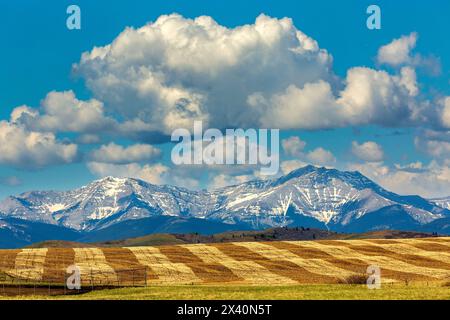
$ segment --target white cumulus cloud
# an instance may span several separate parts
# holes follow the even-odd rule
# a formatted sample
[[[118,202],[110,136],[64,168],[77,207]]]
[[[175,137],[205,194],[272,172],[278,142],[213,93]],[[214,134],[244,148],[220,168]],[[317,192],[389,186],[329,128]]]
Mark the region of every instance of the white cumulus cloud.
[[[178,14],[160,16],[155,22],[136,29],[127,27],[111,44],[101,47],[97,47],[83,54],[81,60],[74,68],[75,72],[85,78],[88,86],[98,98],[129,121],[142,121],[147,124],[146,131],[159,130],[167,134],[175,128],[182,127],[191,128],[194,120],[202,120],[209,123],[210,127],[220,128],[259,125],[259,120],[254,110],[247,102],[250,96],[258,92],[279,93],[292,85],[302,88],[306,83],[322,80],[332,83],[335,78],[331,70],[332,57],[324,50],[319,48],[317,42],[296,28],[290,18],[277,19],[262,15],[252,24],[229,28],[220,25],[210,17],[204,16],[189,20]]]
[[[90,162],[87,164],[90,171],[94,174],[100,177],[112,176],[116,177],[129,178],[134,178],[146,181],[153,184],[162,184],[165,182],[164,177],[165,173],[170,169],[164,165],[159,163],[152,165],[141,165],[136,163],[124,164],[120,165],[116,164],[93,162]]]
[[[412,57],[410,52],[415,48],[418,36],[417,33],[414,32],[406,36],[403,36],[399,38],[394,40],[390,43],[379,48],[377,59],[379,63],[383,64],[387,64],[395,66],[406,63],[411,62]]]
[[[316,148],[308,152],[304,150],[307,144],[306,142],[302,140],[297,136],[291,136],[281,141],[282,146],[284,151],[286,155],[294,157],[298,159],[284,161],[284,167],[281,168],[284,173],[287,169],[300,164],[304,165],[309,164],[320,166],[327,166],[331,167],[336,163],[336,159],[332,152],[321,147]]]
[[[445,128],[450,129],[450,96],[448,97],[447,97],[441,102],[442,106],[441,119],[442,123]]]
[[[360,171],[363,174],[372,179],[383,187],[391,191],[404,195],[418,195],[430,198],[437,197],[448,196],[448,190],[450,190],[450,163],[448,160],[441,163],[432,160],[427,166],[420,163],[414,163],[403,166],[399,166],[391,167],[380,162],[375,162],[360,164],[350,164],[348,169]]]
[[[23,168],[34,169],[56,164],[70,163],[76,160],[78,156],[78,149],[76,144],[64,143],[58,141],[53,133],[45,133],[30,131],[23,127],[6,121],[0,121],[0,164],[7,164],[19,168]]]
[[[345,82],[345,87],[335,95],[330,84],[322,80],[314,83],[308,83],[302,88],[291,85],[286,90],[271,96],[260,93],[254,94],[249,97],[249,104],[262,114],[260,120],[263,126],[285,129],[317,129],[342,127],[352,125],[359,125],[376,124],[384,126],[396,126],[414,122],[419,111],[415,102],[415,97],[418,93],[415,71],[408,67],[401,68],[399,75],[391,75],[387,72],[361,67],[356,67],[349,70]]]
[[[322,166],[333,166],[333,165],[336,161],[336,159],[332,152],[328,151],[321,147],[319,147],[308,153],[307,153],[306,157],[309,161],[312,164]]]
[[[293,136],[282,140],[282,145],[283,149],[287,155],[294,156],[294,157],[299,156],[301,156],[306,145],[306,142],[305,142],[298,137],[297,136]]]
[[[150,145],[142,144],[137,144],[125,147],[118,145],[113,142],[102,146],[98,149],[91,152],[90,156],[90,160],[94,162],[110,163],[115,164],[124,164],[136,162],[149,161],[160,157],[161,153],[161,150],[157,148]]]
[[[356,141],[352,141],[352,153],[357,157],[362,160],[370,162],[377,162],[382,161],[384,157],[384,153],[382,147],[378,144],[376,142],[370,141],[365,142],[359,145]]]
[[[105,116],[103,103],[95,99],[84,101],[77,99],[73,91],[58,92],[53,91],[47,94],[46,98],[42,101],[40,110],[26,106],[21,106],[14,109],[11,114],[11,121],[25,125],[32,130],[52,132],[80,132],[84,133],[95,132],[99,132],[107,130],[112,130],[116,123],[113,119]]]

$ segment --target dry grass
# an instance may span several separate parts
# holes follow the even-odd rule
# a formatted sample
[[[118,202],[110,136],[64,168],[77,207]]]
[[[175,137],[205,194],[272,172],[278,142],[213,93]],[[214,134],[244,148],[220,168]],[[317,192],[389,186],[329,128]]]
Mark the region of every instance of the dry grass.
[[[128,288],[94,291],[86,294],[70,296],[53,297],[39,296],[22,298],[27,299],[87,299],[91,300],[106,299],[169,300],[244,300],[306,300],[310,299],[331,300],[337,299],[342,300],[374,300],[383,299],[394,300],[401,299],[406,300],[450,299],[450,291],[447,287],[439,286],[429,286],[421,284],[405,286],[404,284],[382,285],[381,289],[369,290],[363,285],[334,284],[329,285],[318,284],[320,285],[292,285],[286,286],[262,285],[258,286],[230,285],[195,285],[183,286],[177,285],[155,286],[136,288]]]

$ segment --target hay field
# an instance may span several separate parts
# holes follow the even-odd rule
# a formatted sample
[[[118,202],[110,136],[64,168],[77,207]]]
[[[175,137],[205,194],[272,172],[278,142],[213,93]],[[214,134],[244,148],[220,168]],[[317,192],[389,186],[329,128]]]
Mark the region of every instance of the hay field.
[[[61,248],[0,250],[0,272],[13,277],[33,281],[63,282],[66,268],[74,264],[80,266],[82,285],[92,284],[92,277],[95,284],[110,284],[119,283],[124,276],[124,270],[137,269],[146,271],[132,277],[145,277],[147,286],[197,285],[272,286],[312,285],[344,283],[353,276],[365,275],[368,265],[380,266],[382,283],[442,283],[450,282],[450,238],[417,239],[373,240],[346,240],[246,242],[161,246],[153,247],[97,248]]]

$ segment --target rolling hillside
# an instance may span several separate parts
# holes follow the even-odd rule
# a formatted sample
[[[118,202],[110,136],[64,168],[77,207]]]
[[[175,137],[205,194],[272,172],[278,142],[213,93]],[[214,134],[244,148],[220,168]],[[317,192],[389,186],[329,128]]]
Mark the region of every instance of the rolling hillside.
[[[25,247],[28,248],[59,248],[92,247],[119,247],[142,246],[154,246],[184,244],[215,243],[234,242],[289,241],[322,240],[344,240],[367,239],[402,239],[425,238],[437,237],[438,235],[430,233],[390,230],[373,231],[364,233],[339,233],[325,230],[310,228],[298,227],[292,228],[284,227],[282,228],[272,228],[264,230],[234,231],[212,234],[188,233],[159,233],[146,235],[141,237],[129,238],[96,242],[81,242],[53,240],[37,242]]]
[[[98,248],[49,248],[4,250],[0,250],[0,273],[12,277],[31,280],[48,282],[63,281],[66,268],[70,265],[76,264],[81,268],[82,285],[99,284],[107,284],[114,285],[122,280],[124,270],[145,270],[145,273],[133,274],[133,282],[143,276],[149,285],[215,284],[244,285],[264,285],[333,284],[345,282],[353,276],[362,276],[369,265],[378,265],[381,269],[383,282],[450,281],[450,238],[423,238],[425,239],[365,240],[280,241],[266,242],[238,242],[203,244],[189,244],[151,247],[153,246]]]

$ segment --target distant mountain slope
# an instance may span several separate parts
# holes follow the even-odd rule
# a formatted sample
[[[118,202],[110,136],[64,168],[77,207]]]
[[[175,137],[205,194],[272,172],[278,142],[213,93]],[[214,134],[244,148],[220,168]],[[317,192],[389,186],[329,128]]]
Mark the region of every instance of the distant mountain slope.
[[[19,248],[33,243],[47,240],[60,239],[69,241],[72,240],[78,240],[80,237],[80,232],[64,227],[19,219],[11,218],[7,218],[5,219],[0,219],[0,248]]]
[[[206,235],[235,230],[244,230],[249,228],[244,225],[234,225],[226,224],[216,221],[211,221],[202,219],[164,216],[157,216],[148,218],[133,220],[128,220],[97,230],[86,233],[83,237],[79,238],[79,241],[86,242],[94,242],[110,240],[117,240],[126,238],[137,237],[149,234],[164,233],[198,233]]]
[[[443,208],[450,210],[450,197],[445,197],[447,198],[432,199],[429,201]]]
[[[435,230],[439,230],[440,233],[450,235],[450,217],[446,217],[444,218],[438,219],[428,224],[424,225],[421,229],[426,232],[438,232]]]
[[[421,230],[427,226],[436,226],[435,232],[441,232],[439,223],[430,223],[450,217],[450,211],[442,206],[441,202],[430,201],[418,196],[401,196],[386,190],[358,172],[346,172],[330,169],[307,166],[275,179],[253,181],[212,191],[193,191],[173,186],[158,186],[134,179],[105,178],[78,189],[64,192],[44,191],[32,191],[13,197],[9,197],[0,203],[0,211],[4,218],[14,218],[54,225],[79,231],[88,239],[116,239],[158,232],[191,232],[195,231],[212,233],[227,230],[251,229],[258,230],[272,227],[301,226],[340,231],[362,232],[382,229]],[[54,236],[49,232],[48,237]]]

